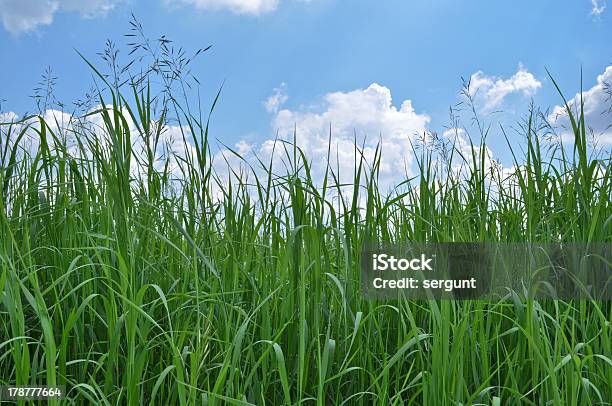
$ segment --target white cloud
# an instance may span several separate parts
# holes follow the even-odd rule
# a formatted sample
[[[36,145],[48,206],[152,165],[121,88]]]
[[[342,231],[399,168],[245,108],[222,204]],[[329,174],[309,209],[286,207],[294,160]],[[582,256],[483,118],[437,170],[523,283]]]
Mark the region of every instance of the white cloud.
[[[104,15],[110,11],[115,7],[115,2],[112,0],[60,0],[61,10],[78,12],[83,18],[93,18]]]
[[[282,161],[284,157],[283,141],[292,142],[295,129],[297,143],[308,159],[314,177],[320,179],[326,169],[328,160],[328,148],[331,142],[329,163],[332,169],[339,172],[341,182],[352,183],[355,158],[355,143],[360,148],[368,164],[372,164],[377,145],[380,144],[382,154],[380,166],[380,185],[386,188],[393,185],[412,174],[413,151],[411,144],[416,134],[424,132],[430,120],[429,115],[416,113],[410,100],[404,100],[398,108],[393,103],[390,88],[374,83],[366,88],[345,92],[334,92],[324,95],[321,105],[316,109],[278,109],[276,102],[271,103],[273,133],[278,133],[278,139],[269,139],[257,146],[249,145],[249,150],[265,162],[274,157],[274,163],[277,173],[284,173]]]
[[[18,116],[16,113],[12,112],[0,112],[0,124],[10,123],[15,121],[18,120]]]
[[[59,1],[39,0],[31,0],[27,1],[15,0],[0,0],[0,15],[4,28],[8,31],[15,34],[23,32],[28,32],[33,30],[40,25],[48,25],[52,23],[53,19],[53,15],[59,7]]]
[[[597,80],[595,85],[582,93],[582,97],[584,104],[585,123],[592,131],[596,141],[601,145],[612,145],[612,65],[607,67],[603,73],[597,76]],[[569,140],[573,139],[570,132],[571,126],[565,107],[557,105],[553,109],[548,118],[550,123],[562,129],[562,134],[563,139]],[[578,93],[567,102],[574,113],[580,106],[581,95]]]
[[[240,140],[239,142],[235,144],[236,150],[237,153],[243,156],[248,154],[252,151],[253,147],[253,145],[248,143],[244,140]]]
[[[104,15],[114,7],[115,2],[112,0],[0,0],[0,19],[5,29],[13,34],[17,34],[35,31],[39,26],[50,25],[53,21],[55,13],[61,11],[72,12],[76,12],[85,18],[91,18]]]
[[[279,87],[273,89],[273,94],[269,97],[265,101],[264,105],[267,111],[271,113],[277,113],[281,105],[283,105],[288,99],[286,92],[286,85],[283,81]]]
[[[591,11],[591,15],[595,16],[596,17],[600,16],[605,11],[606,7],[606,3],[605,1],[595,0],[591,0],[592,7]]]
[[[268,12],[274,11],[278,7],[279,0],[179,0],[178,3],[185,5],[192,6],[200,10],[215,10],[226,9],[238,14],[259,15]],[[166,4],[175,4],[177,3],[166,0]]]
[[[92,157],[92,152],[88,147],[88,142],[95,139],[102,145],[103,149],[109,149],[112,142],[108,130],[100,113],[90,114],[85,118],[75,116],[60,110],[48,109],[41,115],[50,131],[63,141],[69,153],[75,157]],[[148,146],[154,151],[153,158],[156,169],[162,171],[165,167],[166,160],[170,160],[168,168],[171,176],[176,179],[182,177],[177,156],[183,158],[189,156],[193,160],[196,155],[191,134],[189,128],[166,124],[162,129],[156,147],[152,143]],[[19,159],[27,156],[31,157],[38,152],[40,145],[40,137],[36,131],[40,128],[39,118],[35,117],[25,120],[13,112],[0,113],[0,147],[4,147],[2,141],[7,138],[9,145],[16,141],[18,134],[25,130],[24,136],[21,138]],[[130,132],[132,149],[131,172],[137,178],[144,179],[146,172],[145,162],[147,147],[145,138],[140,135],[138,130],[130,115],[125,112],[124,116]],[[78,134],[84,149],[80,147],[75,134]],[[158,122],[154,121],[152,127],[154,132]],[[55,148],[49,136],[50,148]],[[97,110],[102,106],[96,106],[90,112]],[[107,109],[112,110],[112,106],[108,105]],[[9,129],[12,125],[9,138]],[[182,139],[185,134],[185,143]]]
[[[536,79],[533,74],[529,72],[520,64],[517,72],[509,78],[505,79],[494,76],[487,76],[481,71],[472,74],[470,80],[470,93],[475,97],[475,101],[482,105],[483,109],[487,111],[500,107],[506,98],[511,94],[520,93],[524,96],[531,96],[542,86],[541,82]]]

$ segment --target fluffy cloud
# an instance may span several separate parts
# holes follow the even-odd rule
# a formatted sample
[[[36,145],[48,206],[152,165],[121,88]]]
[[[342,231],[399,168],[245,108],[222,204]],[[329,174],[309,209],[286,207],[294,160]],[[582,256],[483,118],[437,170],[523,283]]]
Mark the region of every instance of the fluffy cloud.
[[[475,97],[475,101],[480,104],[485,111],[489,111],[501,106],[504,101],[509,95],[519,93],[525,96],[531,96],[542,86],[541,82],[536,79],[533,74],[527,71],[523,66],[519,65],[517,72],[509,78],[505,79],[493,76],[487,76],[481,71],[472,74],[470,80],[470,93]]]
[[[18,115],[16,113],[12,112],[3,112],[5,113],[0,112],[0,124],[6,123],[10,123],[15,121],[18,119]]]
[[[113,0],[0,0],[0,19],[5,29],[11,33],[16,34],[33,31],[40,26],[49,25],[53,22],[54,14],[59,11],[78,12],[83,18],[91,18],[106,14],[109,11],[115,6]]]
[[[591,130],[596,142],[602,145],[612,145],[612,65],[607,67],[603,73],[598,75],[597,80],[595,85],[582,93],[582,97],[584,104],[585,123]],[[556,105],[553,109],[548,118],[549,122],[555,126],[560,128],[563,138],[571,140],[572,136],[570,134],[571,124],[565,107]],[[576,112],[580,105],[581,96],[578,92],[574,97],[567,101],[571,109]]]
[[[55,109],[48,109],[41,115],[49,130],[64,142],[69,153],[75,157],[86,157],[91,158],[91,151],[88,147],[88,141],[97,140],[105,150],[110,148],[111,142],[107,128],[100,113],[90,114],[86,118],[80,117]],[[182,172],[179,167],[181,158],[189,157],[195,160],[196,154],[192,136],[189,128],[172,125],[164,125],[155,146],[152,141],[149,146],[154,153],[153,158],[156,169],[162,171],[165,167],[166,160],[169,160],[168,170],[173,178],[177,179],[182,178]],[[25,120],[13,112],[0,113],[0,152],[5,148],[4,139],[8,140],[8,145],[13,145],[20,133],[24,130],[24,134],[20,141],[19,158],[30,156],[38,152],[40,145],[40,137],[36,131],[40,128],[39,118],[33,117]],[[146,166],[144,160],[146,156],[147,146],[146,140],[140,135],[136,125],[129,114],[125,113],[125,117],[131,136],[132,153],[131,170],[133,176],[143,179],[146,173]],[[152,127],[154,132],[158,122],[153,122]],[[75,134],[79,134],[78,138],[82,144],[82,149]],[[92,112],[101,107],[97,105]],[[54,144],[49,140],[52,150]],[[106,106],[111,111],[113,106]]]
[[[352,183],[355,158],[355,144],[360,149],[367,163],[372,164],[377,146],[381,147],[380,176],[379,183],[385,187],[389,187],[412,174],[413,151],[411,142],[415,141],[415,136],[424,132],[430,120],[429,116],[416,112],[410,100],[404,100],[398,108],[393,104],[390,88],[374,83],[366,88],[345,92],[335,92],[324,95],[321,105],[314,109],[301,108],[294,110],[277,108],[286,95],[279,90],[268,100],[272,116],[272,130],[278,135],[278,139],[269,139],[256,146],[249,145],[249,152],[257,156],[265,162],[272,158],[278,172],[283,172],[284,141],[293,142],[294,130],[297,143],[309,161],[315,178],[322,176],[327,167],[328,155],[330,167],[337,173],[341,182]]]
[[[11,33],[18,33],[31,31],[41,25],[49,25],[53,20],[53,15],[59,7],[58,1],[40,0],[31,0],[27,1],[15,0],[0,0],[0,15],[4,28]]]
[[[273,11],[278,7],[279,0],[179,0],[178,3],[185,5],[192,6],[200,10],[213,10],[226,9],[238,14],[258,15],[264,13]],[[174,2],[171,3],[167,0],[166,3],[171,4],[177,4]]]

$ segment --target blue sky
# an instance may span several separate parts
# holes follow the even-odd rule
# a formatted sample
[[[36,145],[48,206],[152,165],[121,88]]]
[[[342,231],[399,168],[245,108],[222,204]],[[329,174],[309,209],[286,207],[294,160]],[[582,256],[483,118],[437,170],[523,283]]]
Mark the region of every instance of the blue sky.
[[[593,89],[598,103],[603,101],[596,77],[612,78],[605,69],[612,64],[612,19],[604,1],[577,0],[565,1],[411,1],[389,0],[378,2],[355,0],[149,0],[0,0],[0,67],[2,110],[20,113],[33,108],[31,94],[45,66],[50,66],[58,78],[56,96],[69,104],[91,86],[91,74],[74,49],[95,61],[107,37],[123,45],[130,13],[134,13],[152,38],[164,34],[188,50],[213,44],[213,49],[199,58],[193,69],[202,83],[205,100],[210,101],[224,79],[226,83],[212,123],[213,136],[229,145],[242,141],[249,145],[262,145],[276,133],[298,124],[308,138],[336,121],[339,138],[352,130],[377,133],[422,125],[440,132],[448,121],[448,108],[459,100],[461,77],[474,79],[481,84],[479,109],[488,119],[510,123],[524,113],[531,98],[541,107],[552,107],[560,101],[545,71],[547,67],[570,98],[580,89],[580,73],[582,68],[584,90]],[[492,140],[492,145],[504,160],[503,142]],[[391,97],[393,105],[377,108]],[[276,92],[278,103],[266,103]],[[380,116],[364,121],[359,115]],[[486,115],[501,109],[505,114]],[[400,107],[408,99],[412,106]]]

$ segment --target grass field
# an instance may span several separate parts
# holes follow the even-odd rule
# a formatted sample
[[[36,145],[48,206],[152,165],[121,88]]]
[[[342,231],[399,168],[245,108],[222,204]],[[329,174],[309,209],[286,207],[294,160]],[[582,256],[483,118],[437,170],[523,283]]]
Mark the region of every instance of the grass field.
[[[171,97],[159,109],[146,82],[121,87],[109,79],[105,90],[96,95],[97,108],[88,114],[99,121],[95,128],[75,116],[69,130],[43,116],[1,126],[0,164],[0,385],[65,385],[74,404],[244,405],[249,404],[410,404],[451,405],[464,404],[599,405],[612,403],[612,367],[611,302],[590,300],[521,301],[511,294],[499,301],[366,301],[360,289],[360,252],[363,242],[546,241],[612,242],[612,177],[609,155],[595,156],[588,146],[588,127],[578,106],[573,106],[573,144],[564,149],[544,147],[539,119],[534,113],[524,124],[521,144],[513,143],[514,167],[505,169],[486,160],[486,128],[481,129],[481,140],[469,148],[414,146],[420,174],[389,193],[379,187],[380,150],[373,161],[367,163],[356,146],[353,181],[343,185],[332,164],[320,179],[313,178],[309,160],[291,139],[279,142],[277,152],[287,165],[281,171],[264,161],[250,173],[248,185],[240,175],[223,178],[214,171],[206,118]],[[194,149],[161,156],[164,122],[173,113]],[[26,147],[30,136],[38,141]]]

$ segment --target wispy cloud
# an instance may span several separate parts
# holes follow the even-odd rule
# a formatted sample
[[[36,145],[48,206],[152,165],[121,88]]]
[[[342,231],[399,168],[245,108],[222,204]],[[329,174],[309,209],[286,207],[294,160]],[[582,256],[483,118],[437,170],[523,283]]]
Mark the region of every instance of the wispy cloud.
[[[273,89],[273,94],[266,99],[264,105],[267,111],[271,113],[276,113],[279,109],[288,99],[286,92],[286,83],[283,82],[279,87]]]
[[[180,4],[178,5],[192,6],[199,10],[219,10],[223,9],[228,10],[237,14],[258,15],[273,11],[278,7],[279,0],[182,0],[174,1],[166,0],[166,4],[171,5]]]
[[[606,8],[606,4],[605,0],[591,0],[592,7],[591,11],[591,15],[598,17],[604,12]]]
[[[114,8],[115,4],[114,0],[0,0],[0,19],[4,28],[9,32],[15,35],[34,31],[41,26],[51,25],[56,13],[62,11],[79,13],[83,18],[91,18],[103,15]]]

